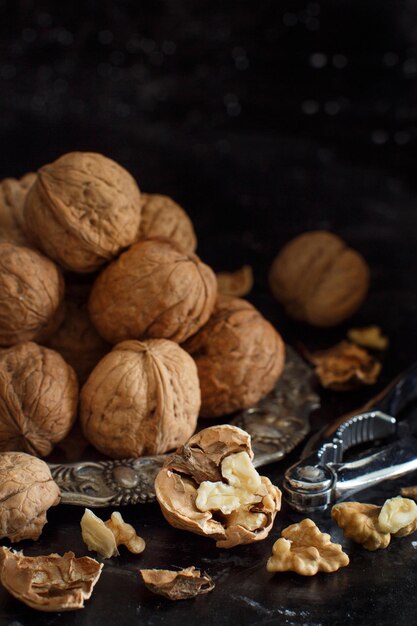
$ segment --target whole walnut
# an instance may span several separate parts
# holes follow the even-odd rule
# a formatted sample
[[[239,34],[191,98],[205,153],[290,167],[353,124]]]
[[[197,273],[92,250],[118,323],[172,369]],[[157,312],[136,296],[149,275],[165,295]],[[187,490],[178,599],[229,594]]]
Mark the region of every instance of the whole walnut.
[[[62,319],[63,314],[62,303],[64,295],[64,282],[60,271],[54,263],[40,253],[32,249],[8,243],[0,243],[0,345],[7,346],[23,341],[35,340],[42,341],[53,332]]]
[[[26,342],[0,351],[0,451],[23,451],[38,456],[46,456],[51,452],[53,445],[64,438],[69,432],[75,420],[78,398],[78,386],[75,373],[59,354],[51,350],[31,342]]]
[[[145,341],[126,341],[117,345],[94,369],[81,392],[81,422],[85,436],[99,451],[113,458],[136,457],[143,455],[160,454],[177,447],[185,442],[195,430],[200,406],[200,392],[196,366],[190,356],[175,343],[164,339],[153,339]]]
[[[46,513],[49,508],[58,504],[60,500],[60,490],[52,478],[48,465],[43,461],[28,454],[17,452],[2,452],[0,456],[0,539],[7,537],[12,543],[27,539],[37,540],[41,534],[43,528],[47,521]]]
[[[174,241],[186,252],[190,253],[194,252],[197,246],[197,242],[192,223],[184,209],[168,196],[157,194],[142,194],[142,208],[141,221],[139,227],[138,240],[156,237],[165,237]]]
[[[36,174],[28,173],[19,180],[12,178],[6,178],[0,182],[0,241],[4,241],[20,245],[27,245],[30,243],[24,228],[24,213],[23,211],[27,193],[30,187],[36,179]]]
[[[213,314],[203,328],[186,342],[183,347],[191,354],[197,365],[202,397],[201,417],[217,417],[253,405],[272,389],[283,370],[285,358],[285,347],[281,337],[271,324],[248,302],[242,299],[219,296]]]
[[[38,172],[38,176],[27,197],[25,207],[26,229],[33,237],[38,246],[50,257],[69,269],[79,272],[91,272],[117,255],[121,249],[130,245],[135,240],[140,220],[140,193],[135,181],[127,171],[115,162],[99,154],[93,153],[72,152],[64,155],[51,164],[43,166]]]
[[[94,284],[89,301],[89,310],[91,318],[100,334],[110,343],[116,343],[125,339],[166,338],[180,343],[195,333],[208,319],[213,309],[217,291],[216,279],[212,270],[195,255],[183,252],[174,242],[165,239],[149,239],[137,243],[102,271]]]
[[[368,264],[360,254],[347,246],[341,238],[329,232],[323,231],[313,231],[302,234],[286,244],[275,259],[270,269],[269,282],[273,295],[281,302],[290,316],[297,320],[304,321],[316,326],[325,327],[337,325],[354,314],[364,301],[368,290],[370,280]]]

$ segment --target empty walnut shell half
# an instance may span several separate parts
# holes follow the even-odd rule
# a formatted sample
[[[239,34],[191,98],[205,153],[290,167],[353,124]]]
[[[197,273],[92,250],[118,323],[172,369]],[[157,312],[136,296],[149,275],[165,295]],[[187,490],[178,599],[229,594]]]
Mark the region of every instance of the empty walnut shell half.
[[[168,240],[150,239],[135,244],[102,272],[94,284],[89,302],[89,311],[93,322],[101,335],[112,344],[127,339],[165,338],[180,343],[196,332],[208,319],[213,309],[217,292],[216,278],[212,270],[195,255],[183,252],[175,243]]]
[[[185,443],[195,430],[200,406],[200,392],[196,367],[191,357],[175,343],[167,340],[157,339],[145,341],[127,341],[119,344],[101,360],[92,372],[81,392],[81,422],[85,436],[99,451],[113,458],[135,457],[163,453]]]
[[[249,434],[237,427],[229,425],[209,427],[197,433],[181,448],[169,458],[158,474],[155,483],[156,496],[164,516],[172,526],[214,539],[217,547],[228,548],[265,539],[272,527],[275,517],[281,506],[281,492],[268,478],[258,475],[253,467],[248,467],[253,456]],[[201,506],[201,495],[206,502],[210,506]],[[230,506],[232,498],[235,502]],[[204,497],[210,492],[209,498]],[[226,464],[229,471],[225,471]]]
[[[275,259],[270,269],[269,282],[273,295],[282,303],[289,315],[295,319],[320,327],[334,326],[344,321],[357,311],[365,299],[369,285],[369,268],[363,257],[356,251],[348,247],[341,238],[327,231],[311,231],[298,236],[286,244]]]
[[[197,365],[201,389],[202,403],[200,414],[205,417],[217,417],[253,405],[272,389],[283,370],[285,358],[285,347],[281,337],[271,324],[248,302],[241,299],[219,296],[213,313],[206,325],[183,345],[195,360]]]
[[[19,450],[38,456],[45,456],[50,453],[55,443],[62,440],[69,432],[75,420],[78,398],[78,386],[75,373],[58,353],[28,341],[0,351],[0,451]]]
[[[194,252],[197,246],[196,236],[190,219],[182,207],[169,197],[164,195],[156,194],[142,194],[142,211],[138,234],[138,240],[157,237],[162,237],[170,239],[178,244],[185,252],[190,253]]]
[[[28,173],[20,179],[9,178],[3,179],[0,183],[0,240],[19,245],[29,245],[29,240],[24,228],[24,211],[23,211],[27,193],[36,178],[36,174]]]
[[[50,470],[45,462],[28,454],[17,452],[5,452],[0,454],[0,539],[7,537],[12,543],[27,539],[37,540],[41,534],[44,526],[47,521],[46,514],[49,508],[58,504],[60,500],[59,488],[52,478]]]
[[[121,166],[100,154],[92,153],[72,152],[62,156],[56,161],[41,168],[36,179],[27,196],[25,207],[25,216],[26,228],[40,248],[50,257],[65,267],[77,272],[91,272],[114,257],[124,248],[130,245],[135,240],[140,220],[140,192],[132,176]]]

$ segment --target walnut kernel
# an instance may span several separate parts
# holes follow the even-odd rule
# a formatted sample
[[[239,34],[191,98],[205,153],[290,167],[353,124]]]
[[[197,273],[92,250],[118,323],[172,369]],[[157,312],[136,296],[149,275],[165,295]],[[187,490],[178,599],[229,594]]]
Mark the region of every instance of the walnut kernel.
[[[369,349],[382,351],[387,349],[389,345],[389,341],[386,336],[382,335],[380,326],[373,325],[368,327],[358,328],[352,328],[347,332],[349,340],[361,346]]]
[[[417,527],[417,525],[413,523],[417,521],[417,504],[412,500],[400,496],[396,496],[385,501],[379,513],[378,520],[378,525],[382,532],[388,532],[397,536],[398,536],[399,531],[403,531],[406,527],[410,529],[410,524],[415,526],[414,531]]]
[[[381,507],[375,505],[355,502],[345,502],[334,505],[331,511],[331,515],[343,532],[346,537],[362,545],[366,549],[372,551],[386,548],[389,544],[391,540],[391,534],[382,530],[379,525],[378,519]]]
[[[105,522],[98,517],[90,509],[86,509],[80,523],[81,527],[83,540],[89,550],[93,550],[100,554],[103,558],[110,558],[119,554],[117,547],[124,544],[129,551],[135,554],[140,554],[144,550],[146,545],[144,540],[136,534],[135,528],[124,521],[120,513],[116,511],[112,513],[110,519]]]

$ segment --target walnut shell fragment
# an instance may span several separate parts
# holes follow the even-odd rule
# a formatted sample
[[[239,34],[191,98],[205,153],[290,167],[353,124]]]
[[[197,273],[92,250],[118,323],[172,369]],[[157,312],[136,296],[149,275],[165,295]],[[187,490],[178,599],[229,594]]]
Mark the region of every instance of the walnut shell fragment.
[[[187,253],[193,253],[197,246],[197,240],[192,223],[184,209],[168,196],[157,194],[141,194],[142,206],[142,211],[137,240],[159,237],[162,237],[170,239],[175,242]]]
[[[248,265],[244,265],[242,268],[233,272],[220,272],[216,274],[219,294],[234,297],[241,297],[249,294],[252,289],[254,280],[252,267]]]
[[[177,571],[157,569],[141,569],[139,571],[146,586],[152,592],[174,601],[188,599],[207,593],[214,589],[215,585],[211,577],[204,573],[202,573],[193,566]]]
[[[84,601],[90,598],[94,587],[100,576],[103,565],[89,557],[75,558],[74,552],[67,552],[62,556],[53,553],[47,556],[29,557],[14,552],[4,547],[0,547],[0,582],[14,597],[34,609],[46,612],[59,612],[80,609],[84,607]]]
[[[315,365],[315,373],[323,387],[338,391],[345,391],[350,390],[362,385],[371,385],[375,384],[382,367],[380,362],[375,359],[365,350],[354,344],[347,341],[343,341],[329,349],[317,352],[309,356],[310,361]]]
[[[272,325],[248,302],[244,300],[219,296],[213,313],[206,325],[182,346],[194,359],[197,365],[201,389],[202,403],[200,414],[204,417],[216,417],[249,407],[257,402],[272,389],[283,370],[285,358],[285,347],[281,337]]]
[[[32,173],[28,173],[18,180],[13,178],[7,178],[0,181],[0,241],[12,243],[26,246],[30,244],[29,240],[24,228],[24,206],[28,190],[36,179],[36,174]]]
[[[37,540],[41,534],[43,528],[47,521],[46,514],[49,508],[58,504],[60,500],[60,490],[52,478],[50,470],[45,462],[33,456],[18,452],[0,453],[0,539],[7,537],[12,543],[27,539]]]
[[[217,547],[228,548],[265,539],[272,527],[275,517],[281,506],[281,492],[266,477],[260,476],[249,462],[253,457],[249,434],[235,426],[223,425],[204,429],[193,436],[187,443],[168,459],[155,479],[155,492],[163,514],[166,519],[172,526],[214,539]]]
[[[26,342],[0,351],[0,451],[21,450],[37,456],[48,456],[56,442],[63,440],[69,432],[75,420],[78,401],[78,386],[75,373],[58,353],[31,342]]]
[[[134,528],[123,520],[122,515],[116,511],[112,513],[110,519],[105,522],[98,517],[90,509],[86,509],[80,523],[83,540],[89,550],[94,550],[104,558],[109,558],[119,555],[118,546],[123,544],[131,553],[138,554],[143,552],[146,546],[145,542],[142,538],[138,536]]]
[[[110,159],[96,153],[71,152],[62,156],[53,163],[43,166],[38,172],[37,178],[27,196],[25,207],[26,228],[37,244],[48,256],[67,268],[77,272],[91,272],[117,255],[121,250],[134,242],[140,221],[141,202],[139,189],[131,175],[122,167]]]

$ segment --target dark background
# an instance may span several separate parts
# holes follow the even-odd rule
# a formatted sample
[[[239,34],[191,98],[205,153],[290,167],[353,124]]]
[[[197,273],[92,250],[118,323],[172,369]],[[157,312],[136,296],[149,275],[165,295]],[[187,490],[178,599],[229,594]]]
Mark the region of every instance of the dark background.
[[[417,299],[416,157],[417,1],[332,0],[321,2],[147,0],[104,2],[0,1],[0,177],[19,176],[70,150],[95,150],[114,158],[131,171],[144,191],[167,193],[183,205],[194,221],[199,241],[198,254],[216,269],[235,269],[245,262],[254,266],[256,284],[251,299],[291,343],[326,346],[341,338],[348,326],[378,322],[392,340],[384,365],[380,387],[416,359]],[[154,507],[139,512],[151,546],[144,557],[147,567],[162,567],[168,564],[205,564],[217,578],[217,591],[203,599],[171,606],[139,589],[135,562],[125,557],[106,567],[95,596],[83,613],[51,617],[49,623],[101,623],[110,618],[121,623],[174,624],[199,618],[201,623],[284,624],[333,624],[414,623],[417,606],[414,547],[408,538],[398,547],[374,555],[348,546],[356,559],[342,574],[305,581],[291,575],[271,578],[264,573],[264,562],[288,515],[264,544],[218,553],[207,541],[168,529]],[[372,270],[372,285],[366,304],[354,319],[336,330],[315,332],[289,322],[267,291],[267,269],[282,244],[296,233],[322,227],[338,233],[367,258]],[[79,511],[62,507],[55,512],[38,546],[27,546],[28,553],[73,548],[82,553],[77,525]],[[323,408],[315,420],[327,420],[371,397],[372,390],[349,396],[323,393]],[[2,595],[0,607],[4,624],[34,624],[45,620]],[[284,466],[278,466],[270,474],[277,479]],[[133,522],[138,514],[130,510],[127,520]]]

